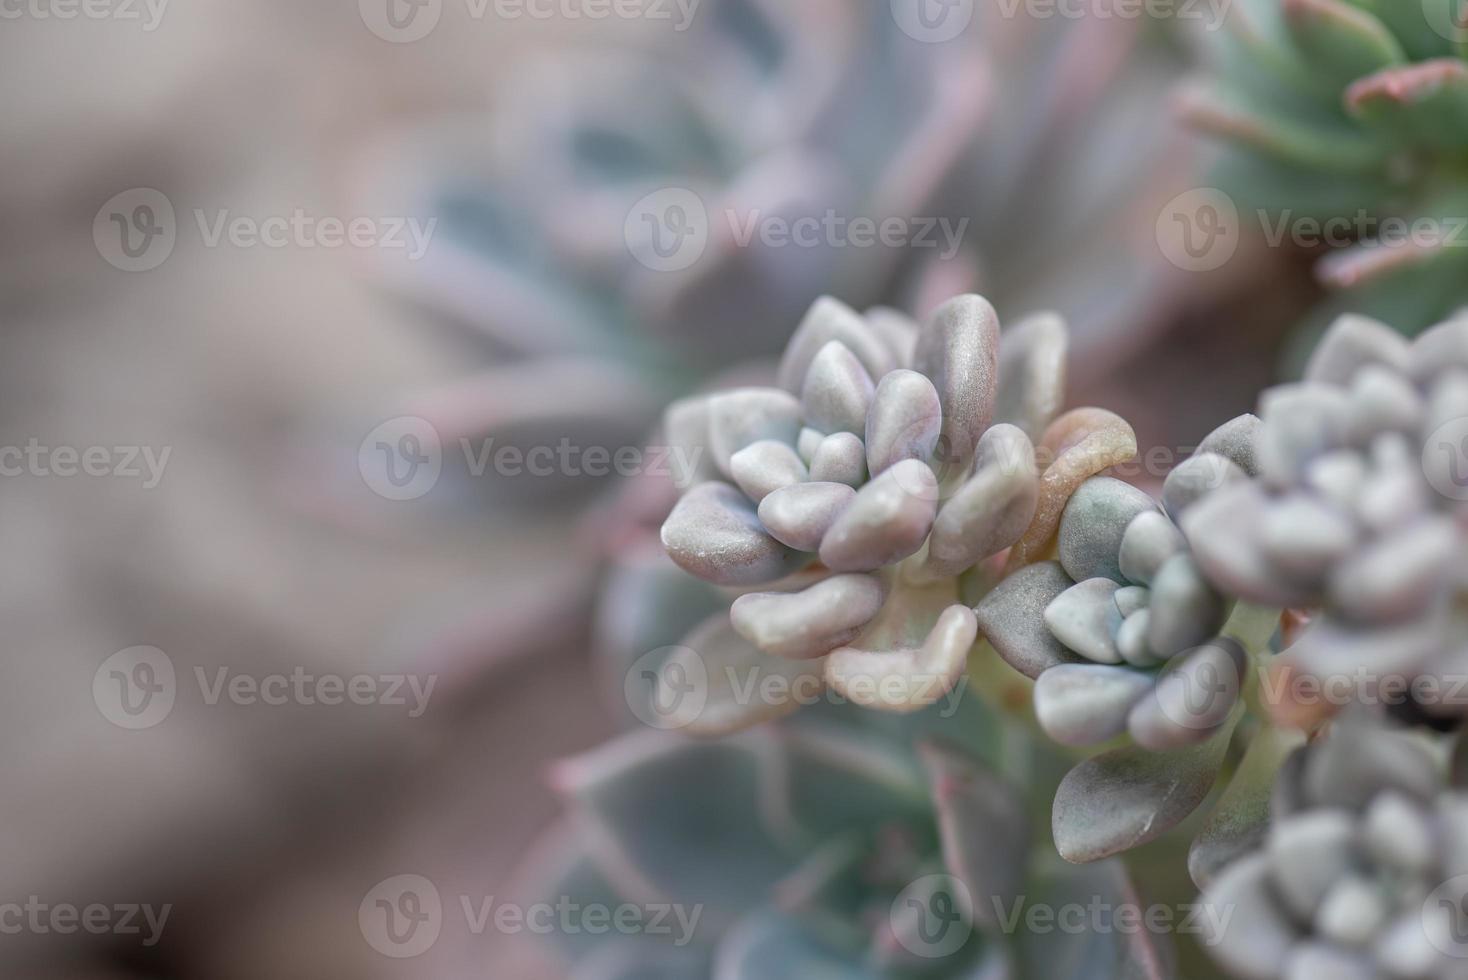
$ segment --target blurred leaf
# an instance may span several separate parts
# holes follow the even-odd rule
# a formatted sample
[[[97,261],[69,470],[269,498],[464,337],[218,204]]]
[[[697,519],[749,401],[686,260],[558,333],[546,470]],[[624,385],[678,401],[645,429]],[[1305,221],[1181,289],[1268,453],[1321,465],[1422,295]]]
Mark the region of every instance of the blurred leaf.
[[[993,929],[998,923],[993,901],[1009,902],[1020,893],[1030,846],[1028,817],[1019,791],[992,771],[951,744],[933,739],[922,746],[922,757],[927,771],[937,813],[944,860],[948,871],[967,886],[974,901],[974,914],[978,922]]]

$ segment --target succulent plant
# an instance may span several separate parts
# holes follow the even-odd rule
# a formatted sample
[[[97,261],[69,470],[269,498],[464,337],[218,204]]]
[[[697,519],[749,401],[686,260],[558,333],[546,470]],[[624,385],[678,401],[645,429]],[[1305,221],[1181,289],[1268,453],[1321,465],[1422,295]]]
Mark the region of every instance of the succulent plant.
[[[791,340],[778,369],[778,387],[745,387],[680,401],[669,407],[664,428],[679,458],[699,463],[683,475],[686,489],[661,529],[662,540],[671,558],[691,575],[739,591],[726,618],[715,614],[686,639],[666,670],[709,677],[709,700],[686,726],[713,734],[793,711],[795,700],[737,699],[725,679],[739,669],[771,672],[815,692],[824,686],[855,703],[901,712],[921,709],[948,694],[965,671],[978,623],[962,593],[984,587],[1002,553],[1013,568],[1039,557],[1052,540],[1067,498],[1085,478],[1135,454],[1135,437],[1123,420],[1100,409],[1079,409],[1052,420],[1061,403],[1067,331],[1053,315],[1034,316],[1001,335],[998,317],[984,298],[966,294],[943,304],[922,327],[888,309],[862,316],[829,297],[815,304]]]
[[[1209,950],[1231,974],[1249,980],[1293,980],[1299,978],[1463,977],[1468,971],[1468,792],[1447,780],[1439,753],[1417,738],[1351,719],[1290,756],[1273,787],[1270,823],[1259,844],[1224,866],[1203,892],[1203,901],[1226,913],[1209,920],[1222,926],[1206,939]]]
[[[922,255],[879,242],[873,247],[770,247],[760,234],[741,242],[724,215],[793,221],[834,211],[846,220],[940,214],[927,206],[969,153],[985,100],[981,54],[967,47],[924,45],[901,34],[889,13],[823,0],[796,7],[768,0],[705,0],[684,29],[640,46],[599,44],[594,51],[561,52],[526,82],[527,98],[506,100],[490,118],[448,118],[385,151],[386,183],[408,184],[377,189],[414,213],[440,218],[434,251],[423,261],[391,268],[392,284],[449,316],[481,328],[512,352],[532,356],[609,355],[665,382],[669,371],[705,372],[729,361],[774,353],[814,296],[828,290],[875,299],[902,300],[893,281],[902,258]],[[707,245],[686,268],[648,268],[635,253],[650,230],[635,220],[636,205],[648,195],[672,189],[692,191],[705,210]]]
[[[1011,667],[1032,680],[1036,722],[1061,744],[1107,750],[1076,764],[1058,785],[1051,814],[1056,845],[1063,857],[1076,862],[1094,861],[1145,844],[1173,828],[1202,804],[1223,770],[1259,665],[1267,661],[1280,610],[1236,601],[1203,576],[1175,522],[1218,486],[1247,481],[1255,470],[1254,438],[1260,420],[1246,414],[1216,429],[1164,481],[1161,505],[1144,491],[1107,475],[1089,478],[1071,495],[1059,522],[1055,558],[1016,569],[976,603],[981,635]],[[1250,739],[1251,769],[1266,769],[1276,740],[1268,729]],[[1226,825],[1232,820],[1225,806],[1214,817]],[[1211,823],[1201,846],[1210,849]]]
[[[1323,258],[1318,275],[1329,287],[1364,287],[1349,294],[1353,309],[1392,316],[1397,326],[1414,331],[1438,321],[1463,300],[1461,284],[1468,267],[1468,60],[1468,6],[1457,0],[1242,0],[1233,4],[1220,37],[1215,75],[1186,91],[1182,112],[1195,126],[1226,139],[1236,151],[1226,158],[1218,182],[1242,204],[1277,218],[1345,222],[1366,240]],[[1407,234],[1387,234],[1394,219]]]
[[[1128,732],[1143,747],[1162,750],[1206,740],[1224,724],[1234,708],[1247,667],[1247,653],[1236,640],[1219,635],[1234,605],[1203,577],[1173,519],[1199,495],[1227,479],[1246,479],[1252,468],[1252,432],[1259,420],[1244,415],[1205,438],[1194,455],[1170,473],[1163,490],[1165,509],[1140,489],[1112,477],[1094,477],[1080,486],[1067,504],[1058,529],[1058,559],[1037,563],[1013,575],[976,606],[981,631],[1010,664],[1036,681],[1034,699],[1039,725],[1060,743],[1081,746],[1096,745]],[[1043,631],[1015,614],[1043,607]],[[1202,683],[1217,684],[1213,698],[1193,696]]]
[[[1207,576],[1226,592],[1258,603],[1320,610],[1283,659],[1302,675],[1349,680],[1362,695],[1380,695],[1383,682],[1430,678],[1439,683],[1440,704],[1419,705],[1430,713],[1462,715],[1465,698],[1453,683],[1468,664],[1468,648],[1464,644],[1465,557],[1468,525],[1468,318],[1460,317],[1431,329],[1411,344],[1384,325],[1358,316],[1339,320],[1313,354],[1303,381],[1271,389],[1261,399],[1257,478],[1227,484],[1195,503],[1180,520],[1195,558]]]
[[[584,445],[633,446],[656,420],[642,392],[656,405],[689,391],[727,363],[777,354],[813,299],[828,292],[861,309],[876,303],[925,313],[949,295],[976,288],[1013,309],[1057,308],[1072,327],[1078,369],[1099,377],[1162,325],[1184,297],[1177,273],[1155,249],[1148,199],[1188,173],[1162,107],[1176,60],[1129,18],[1032,18],[977,4],[972,25],[951,42],[927,43],[904,34],[888,6],[830,1],[704,0],[686,31],[567,53],[499,99],[492,113],[455,114],[382,139],[361,154],[353,213],[405,214],[436,223],[430,249],[418,261],[385,254],[376,274],[394,292],[489,341],[496,368],[446,389],[417,411],[440,428],[446,442],[495,436],[498,444],[532,447],[563,434]],[[710,219],[706,247],[688,268],[648,269],[634,255],[648,232],[638,203],[668,188],[694,191]],[[904,222],[909,236],[941,247],[841,242],[796,247],[742,237],[751,220],[818,218]],[[956,254],[934,223],[939,218],[957,235]],[[541,480],[535,501],[551,498]]]
[[[1023,792],[987,762],[993,732],[964,725],[973,715],[942,724],[957,742],[926,735],[939,720],[931,713],[905,716],[897,730],[864,728],[866,720],[886,717],[837,708],[818,719],[773,725],[718,741],[694,741],[644,730],[557,766],[553,781],[570,798],[570,819],[531,857],[530,877],[545,904],[574,909],[552,937],[574,963],[571,975],[578,978],[832,977],[1155,978],[1167,976],[1172,954],[1164,936],[1093,931],[1032,934],[1008,914],[1032,903],[1137,902],[1120,863],[1058,870],[1034,860]],[[679,909],[688,928],[638,932],[582,928],[587,910],[656,905]]]

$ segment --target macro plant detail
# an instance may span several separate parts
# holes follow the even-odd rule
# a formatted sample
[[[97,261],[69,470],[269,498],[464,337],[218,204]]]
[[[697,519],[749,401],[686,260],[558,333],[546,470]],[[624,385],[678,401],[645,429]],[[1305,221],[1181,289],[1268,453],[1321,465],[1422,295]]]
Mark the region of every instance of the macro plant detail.
[[[1288,222],[1300,218],[1341,223],[1358,242],[1321,258],[1316,274],[1329,287],[1349,290],[1350,309],[1390,317],[1401,327],[1414,333],[1452,311],[1461,301],[1460,281],[1468,271],[1468,189],[1468,10],[1460,0],[1243,0],[1234,4],[1215,44],[1210,74],[1184,90],[1181,113],[1195,128],[1223,139],[1232,149],[1215,178],[1242,204]],[[1387,221],[1395,221],[1403,230],[1388,234]]]
[[[1029,902],[1134,901],[1135,891],[1120,861],[1080,868],[1054,867],[1033,845],[1023,789],[995,770],[993,730],[967,711],[950,730],[959,741],[931,735],[938,722],[931,711],[905,716],[897,729],[869,727],[876,715],[846,707],[826,709],[819,719],[780,722],[718,741],[691,740],[643,730],[560,764],[552,777],[570,804],[568,825],[549,834],[529,870],[540,894],[571,897],[578,907],[656,901],[699,913],[689,937],[590,936],[573,921],[553,938],[581,976],[760,977],[841,976],[855,978],[1005,977],[1023,980],[1067,976],[1087,963],[1115,976],[1162,977],[1173,955],[1164,935],[1016,934],[1004,917]]]
[[[1223,867],[1203,892],[1203,901],[1237,910],[1227,927],[1211,938],[1210,951],[1231,975],[1248,980],[1292,980],[1297,977],[1462,977],[1468,952],[1468,803],[1457,753],[1450,773],[1443,747],[1357,717],[1335,724],[1325,736],[1288,756],[1271,794],[1271,825],[1256,845]]]
[[[0,979],[340,978],[393,980],[1468,980],[1468,0],[363,0],[334,4],[191,0],[0,0],[1,155],[0,509],[6,657],[0,865]]]
[[[1063,397],[1066,330],[1053,316],[1036,316],[1002,332],[989,302],[969,294],[946,302],[922,326],[891,310],[873,310],[863,317],[831,298],[817,302],[792,338],[777,371],[778,387],[744,387],[679,401],[666,414],[665,433],[682,458],[701,460],[660,533],[668,553],[683,570],[716,585],[739,591],[727,616],[711,616],[670,659],[663,673],[723,675],[734,662],[822,686],[856,703],[900,712],[922,709],[951,691],[965,671],[978,623],[963,594],[983,589],[998,572],[1002,554],[1013,565],[1033,558],[1053,537],[1066,499],[1086,477],[1135,454],[1131,428],[1110,412],[1084,408],[1055,417]],[[717,733],[795,710],[797,701],[736,705],[711,696],[726,711],[704,706],[689,730]]]
[[[1252,432],[1258,420],[1245,415],[1204,439],[1195,454],[1169,475],[1163,489],[1164,507],[1142,491],[1113,477],[1095,477],[1082,484],[1068,502],[1058,529],[1057,559],[1038,563],[1016,574],[980,602],[977,610],[987,638],[1010,664],[1036,681],[1034,699],[1038,722],[1049,736],[1074,747],[1098,745],[1125,733],[1146,749],[1165,750],[1206,740],[1228,720],[1239,695],[1249,655],[1233,638],[1220,635],[1234,604],[1209,583],[1195,563],[1173,519],[1201,493],[1225,481],[1252,476]],[[1041,608],[1046,633],[1009,615],[1014,607]],[[1206,699],[1193,696],[1203,684],[1222,684]]]
[[[1384,324],[1349,316],[1338,321],[1314,352],[1302,381],[1271,389],[1261,398],[1257,478],[1226,484],[1183,515],[1182,527],[1205,574],[1230,593],[1259,603],[1319,611],[1281,659],[1289,674],[1342,679],[1368,698],[1388,679],[1431,680],[1436,703],[1406,702],[1403,710],[1421,720],[1455,721],[1463,716],[1463,697],[1451,680],[1464,668],[1463,567],[1468,493],[1464,436],[1468,417],[1468,319],[1460,317],[1430,329],[1411,344]],[[1309,722],[1329,705],[1299,705]],[[1279,705],[1288,712],[1292,686],[1285,682]]]

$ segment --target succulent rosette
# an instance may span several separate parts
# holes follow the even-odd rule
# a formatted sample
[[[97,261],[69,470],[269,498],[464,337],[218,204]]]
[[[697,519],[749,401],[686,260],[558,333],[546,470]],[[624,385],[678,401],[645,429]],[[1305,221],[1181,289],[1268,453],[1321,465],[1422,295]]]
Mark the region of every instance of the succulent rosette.
[[[1050,547],[1067,498],[1086,477],[1135,455],[1135,435],[1122,419],[1098,409],[1080,409],[1055,418],[1062,396],[1067,331],[1056,317],[1040,314],[1002,333],[994,308],[981,297],[966,294],[946,302],[922,326],[888,309],[862,316],[829,297],[816,303],[792,338],[778,369],[777,386],[737,388],[677,402],[667,411],[665,428],[676,457],[698,464],[683,474],[686,488],[660,532],[671,559],[692,575],[738,594],[727,617],[716,613],[695,630],[665,664],[665,674],[709,679],[696,716],[682,719],[691,732],[720,733],[791,712],[799,699],[739,699],[726,679],[743,668],[777,675],[808,694],[827,688],[848,701],[899,712],[919,710],[948,694],[964,674],[979,625],[967,597],[992,582],[1001,554],[1017,567]]]
[[[1195,559],[1208,577],[1228,593],[1258,603],[1319,611],[1281,660],[1293,669],[1316,678],[1347,679],[1360,694],[1385,698],[1389,682],[1433,680],[1427,703],[1414,705],[1430,714],[1461,717],[1466,699],[1453,682],[1468,665],[1464,607],[1468,517],[1468,320],[1461,316],[1429,330],[1411,344],[1385,325],[1358,316],[1339,319],[1313,354],[1303,381],[1270,389],[1261,400],[1257,479],[1227,483],[1191,506],[1180,520]]]
[[[875,303],[923,311],[955,293],[975,288],[1015,309],[1057,308],[1073,330],[1078,369],[1100,377],[1163,325],[1188,295],[1153,241],[1151,197],[1185,181],[1184,149],[1163,110],[1177,59],[1132,18],[1036,18],[981,3],[963,34],[940,44],[904,34],[889,6],[822,0],[704,0],[683,31],[655,23],[634,43],[558,52],[546,71],[499,91],[492,111],[442,117],[380,138],[358,157],[351,213],[410,215],[434,232],[423,255],[377,250],[374,276],[438,320],[463,328],[490,368],[407,408],[436,425],[446,445],[464,438],[529,449],[565,435],[581,445],[629,446],[644,438],[664,404],[731,362],[776,355],[814,298],[829,292],[862,309]],[[445,471],[457,483],[476,476]],[[586,477],[579,489],[606,484]]]
[[[1127,733],[1143,747],[1165,750],[1205,740],[1225,724],[1237,702],[1248,665],[1246,652],[1235,639],[1219,635],[1234,605],[1202,576],[1174,520],[1197,496],[1224,481],[1247,479],[1252,467],[1251,435],[1258,420],[1244,415],[1211,434],[1185,463],[1173,470],[1163,487],[1164,507],[1140,489],[1112,477],[1095,477],[1083,483],[1069,500],[1059,525],[1057,557],[1017,571],[977,604],[982,633],[1011,665],[1036,681],[1034,700],[1038,722],[1050,736],[1067,745],[1093,746]],[[1024,616],[1042,608],[1043,629]],[[1210,685],[1210,697],[1193,696]]]
[[[641,42],[565,51],[526,72],[526,98],[507,98],[488,116],[444,118],[408,137],[389,140],[366,159],[367,193],[437,223],[433,248],[419,261],[394,263],[384,271],[393,287],[496,340],[512,356],[609,356],[655,381],[777,351],[813,297],[827,291],[899,300],[899,264],[930,251],[894,245],[883,235],[869,247],[824,240],[828,211],[844,222],[939,215],[934,199],[968,157],[989,96],[983,51],[960,45],[928,46],[903,35],[887,10],[870,10],[831,0],[794,5],[767,0],[706,0],[680,31],[652,32]],[[798,246],[759,234],[762,228],[803,219],[820,222],[822,241]]]
[[[1205,942],[1209,951],[1230,974],[1248,980],[1292,980],[1296,978],[1461,978],[1468,970],[1468,796],[1458,779],[1449,779],[1439,751],[1414,736],[1353,720],[1339,724],[1288,758],[1273,789],[1268,826],[1256,843],[1223,867],[1205,888],[1201,900],[1222,913],[1209,919],[1216,926]]]
[[[1253,444],[1260,420],[1246,414],[1216,429],[1164,480],[1161,503],[1136,487],[1109,476],[1092,476],[1071,493],[1059,520],[1054,557],[1014,569],[974,607],[983,637],[1013,669],[1034,681],[1033,702],[1037,724],[1059,744],[1105,750],[1074,765],[1059,783],[1051,811],[1055,844],[1067,861],[1090,862],[1140,846],[1171,830],[1204,802],[1226,765],[1261,658],[1269,655],[1280,610],[1236,601],[1203,574],[1176,522],[1198,501],[1221,486],[1249,481],[1256,468]],[[1210,861],[1218,850],[1212,840],[1218,825],[1231,826],[1231,807],[1248,792],[1246,780],[1218,808],[1199,839]],[[1255,733],[1248,741],[1249,769],[1266,771],[1277,745],[1272,733]]]
[[[1461,0],[1244,0],[1232,5],[1217,43],[1214,74],[1186,91],[1182,112],[1196,127],[1224,138],[1233,148],[1216,180],[1247,210],[1262,209],[1272,222],[1305,219],[1346,223],[1331,234],[1360,238],[1357,245],[1329,254],[1318,266],[1319,278],[1331,287],[1365,287],[1349,294],[1353,309],[1390,315],[1398,326],[1414,332],[1439,320],[1462,302],[1461,282],[1468,273],[1468,240],[1462,228],[1468,213],[1468,10]]]
[[[905,716],[898,730],[865,728],[866,721],[891,717],[834,708],[817,723],[775,724],[712,742],[643,730],[556,766],[552,778],[571,806],[568,818],[531,857],[527,871],[537,899],[571,911],[551,937],[573,963],[570,975],[579,978],[787,978],[822,976],[858,978],[1154,978],[1169,976],[1173,953],[1164,935],[1086,930],[1029,934],[1022,924],[1027,904],[1138,902],[1124,870],[1117,861],[1082,869],[1049,867],[1030,849],[1030,822],[1024,791],[992,766],[993,735],[970,714],[942,720],[933,713]],[[586,929],[593,916],[617,909],[671,909],[658,930]],[[939,740],[924,734],[939,726],[957,740]]]

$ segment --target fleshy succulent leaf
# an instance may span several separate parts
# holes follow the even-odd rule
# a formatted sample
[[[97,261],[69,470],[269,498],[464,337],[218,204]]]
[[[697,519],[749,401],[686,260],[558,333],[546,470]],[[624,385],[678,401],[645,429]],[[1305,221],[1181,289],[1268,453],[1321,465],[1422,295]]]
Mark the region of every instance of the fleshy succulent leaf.
[[[1157,838],[1192,813],[1208,794],[1220,771],[1232,728],[1229,724],[1203,744],[1166,753],[1131,747],[1112,750],[1080,764],[1065,777],[1056,794],[1053,819],[1054,840],[1062,857],[1074,863],[1086,863],[1114,855]]]
[[[662,528],[662,541],[669,555],[680,567],[702,579],[719,585],[757,585],[777,581],[811,561],[810,556],[793,550],[771,536],[760,523],[754,507],[748,499],[734,487],[724,483],[708,482],[693,487],[681,498]]]
[[[693,631],[669,656],[657,673],[658,718],[666,727],[679,729],[691,735],[715,737],[737,732],[796,711],[801,705],[819,696],[823,688],[821,659],[790,659],[766,654],[738,633],[725,614],[716,614]]]
[[[1046,670],[1058,664],[1073,663],[1081,659],[1056,638],[1044,622],[1043,611],[1062,593],[1074,584],[1057,561],[1044,561],[1021,568],[1004,578],[974,609],[982,634],[1009,665],[1031,679],[1036,679]]]
[[[921,710],[937,703],[957,686],[967,664],[969,653],[977,636],[977,622],[972,609],[955,603],[945,609],[919,647],[873,650],[856,647],[846,647],[833,651],[825,661],[825,678],[830,687],[856,704],[902,713]]]
[[[935,311],[920,333],[914,355],[914,367],[931,379],[938,393],[943,414],[941,432],[945,444],[940,451],[945,460],[966,460],[973,454],[980,438],[992,420],[998,388],[999,321],[993,307],[981,297],[970,294],[952,299]]]
[[[797,659],[823,656],[855,639],[880,610],[887,594],[887,587],[879,575],[845,574],[824,579],[799,592],[785,593],[748,593],[735,600],[730,611],[730,621],[735,630],[766,653]]]
[[[1031,316],[1004,330],[1000,337],[999,369],[1000,379],[995,412],[995,421],[1015,424],[1032,440],[1040,439],[1049,423],[1060,413],[1064,399],[1069,334],[1064,321],[1054,313],[1039,313]]]
[[[1044,558],[1053,544],[1064,510],[1073,494],[1087,479],[1134,457],[1137,450],[1136,436],[1130,425],[1117,415],[1103,409],[1082,408],[1064,414],[1047,429],[1040,446],[1042,458],[1051,460],[1042,472],[1035,518],[1023,536],[1011,549],[1007,567],[1010,572]]]
[[[1355,116],[1377,127],[1404,134],[1425,144],[1457,150],[1468,145],[1468,62],[1454,58],[1428,61],[1408,66],[1386,69],[1356,82],[1346,91],[1346,105]]]
[[[1294,41],[1325,81],[1343,86],[1363,76],[1405,62],[1406,56],[1394,35],[1373,15],[1339,0],[1284,0],[1285,21]]]

